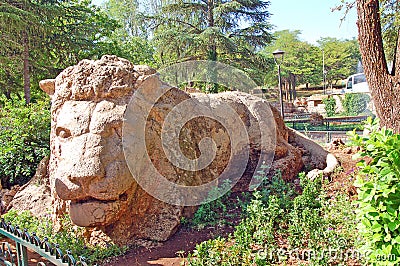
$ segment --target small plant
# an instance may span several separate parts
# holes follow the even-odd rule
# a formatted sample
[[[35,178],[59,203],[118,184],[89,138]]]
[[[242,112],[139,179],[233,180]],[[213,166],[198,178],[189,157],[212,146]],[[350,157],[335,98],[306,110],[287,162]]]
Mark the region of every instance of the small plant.
[[[303,190],[302,195],[297,195],[291,185],[282,180],[279,174],[270,181],[265,180],[258,190],[253,193],[253,198],[247,206],[244,219],[236,227],[234,233],[227,238],[219,238],[204,242],[196,246],[196,250],[188,256],[188,264],[193,266],[208,265],[273,265],[277,263],[283,266],[288,259],[287,255],[281,256],[278,250],[282,248],[282,244],[292,250],[308,248],[321,253],[329,248],[337,250],[350,247],[354,244],[354,207],[350,202],[349,198],[344,195],[338,195],[333,198],[327,197],[324,188],[326,184],[322,177],[310,181],[303,172],[300,176],[301,185]],[[328,265],[342,263],[346,263],[346,258],[331,258],[327,256],[315,256],[307,258],[306,265]],[[345,247],[339,244],[343,238],[346,245]]]
[[[399,218],[400,202],[400,134],[394,134],[392,130],[384,128],[380,129],[377,120],[373,121],[369,118],[365,127],[369,132],[369,136],[360,137],[354,131],[350,134],[352,138],[352,144],[359,146],[363,149],[358,155],[358,157],[369,157],[372,161],[361,160],[358,165],[361,169],[354,185],[358,188],[358,201],[359,207],[357,212],[357,216],[359,220],[358,229],[363,238],[362,250],[370,252],[368,263],[383,265],[381,258],[392,258],[385,261],[385,265],[398,265],[400,262],[400,222]]]
[[[331,117],[335,115],[336,113],[336,101],[333,97],[329,97],[322,100],[325,105],[325,110],[328,117]]]
[[[73,225],[69,217],[65,215],[61,220],[61,230],[57,232],[53,230],[50,218],[49,217],[39,218],[32,216],[29,211],[17,212],[19,211],[11,210],[2,216],[6,222],[11,222],[12,225],[25,229],[26,228],[30,233],[34,232],[42,239],[46,236],[51,243],[56,243],[64,251],[69,250],[74,257],[77,258],[81,256],[85,257],[87,263],[91,265],[106,258],[120,255],[126,252],[127,248],[125,247],[119,247],[113,244],[110,244],[106,247],[93,246],[88,244],[86,244],[84,236],[84,228]]]
[[[230,195],[230,189],[226,194],[221,197],[220,196],[221,193],[229,188],[230,188],[230,184],[229,180],[224,181],[220,187],[214,187],[209,193],[209,198],[218,198],[213,201],[201,205],[195,213],[191,221],[192,225],[193,225],[199,229],[201,229],[208,225],[213,225],[222,217],[226,214],[227,208],[226,201]]]

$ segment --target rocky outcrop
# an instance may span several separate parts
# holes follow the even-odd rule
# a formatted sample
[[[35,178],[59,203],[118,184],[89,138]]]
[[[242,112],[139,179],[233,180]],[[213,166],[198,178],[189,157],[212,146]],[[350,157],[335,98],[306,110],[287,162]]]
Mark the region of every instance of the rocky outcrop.
[[[77,65],[67,68],[53,80],[41,81],[40,86],[52,98],[51,150],[48,171],[52,202],[52,215],[55,223],[62,214],[69,213],[74,224],[87,227],[89,238],[96,239],[107,239],[118,244],[128,244],[140,239],[163,241],[167,239],[177,230],[182,216],[192,214],[193,208],[173,204],[154,197],[150,190],[158,192],[164,189],[163,183],[149,181],[148,177],[155,173],[151,172],[152,167],[169,182],[182,186],[194,187],[214,182],[228,167],[239,180],[233,189],[238,191],[249,189],[254,173],[263,162],[270,165],[270,175],[280,170],[285,180],[292,180],[303,166],[301,150],[289,143],[289,133],[277,111],[262,99],[240,92],[230,92],[213,95],[189,94],[162,82],[154,70],[146,66],[137,66],[124,59],[113,56],[105,56],[96,61],[84,60]],[[207,115],[195,117],[181,126],[177,140],[166,140],[192,162],[195,169],[184,169],[178,164],[171,161],[163,144],[163,131],[171,113],[180,105],[189,100],[198,107],[206,107]],[[127,156],[123,141],[128,136],[135,141],[142,135],[146,148],[132,151]],[[247,136],[241,136],[237,142],[233,141],[232,133],[225,125],[242,125]],[[128,119],[144,119],[143,128],[133,127],[123,128],[127,112],[133,115]],[[208,152],[213,153],[213,160],[203,167],[202,155]],[[204,149],[203,139],[212,138],[214,149]],[[224,118],[220,112],[226,107],[235,118]],[[168,198],[179,197],[173,190],[167,190]],[[247,151],[249,159],[244,161],[244,167],[239,167]],[[161,91],[163,95],[153,102],[152,97]],[[150,104],[149,111],[144,118],[142,112]],[[141,163],[144,157],[149,158],[148,165]],[[146,180],[145,189],[137,183]],[[188,194],[186,200],[198,196]],[[132,106],[131,98],[138,102]],[[261,120],[270,122],[267,126]]]
[[[50,191],[48,169],[49,157],[45,157],[39,164],[35,174],[33,178],[29,182],[23,186],[19,188],[14,187],[15,191],[11,198],[10,202],[6,205],[6,209],[10,209],[12,208],[19,211],[29,210],[34,216],[39,217],[43,217],[51,214],[51,207],[52,199]]]
[[[339,165],[339,162],[335,156],[331,153],[330,153],[318,144],[313,141],[306,136],[299,132],[289,128],[289,142],[294,143],[294,146],[298,147],[302,151],[303,155],[303,163],[313,169],[306,174],[309,179],[314,179],[320,176],[330,176]]]

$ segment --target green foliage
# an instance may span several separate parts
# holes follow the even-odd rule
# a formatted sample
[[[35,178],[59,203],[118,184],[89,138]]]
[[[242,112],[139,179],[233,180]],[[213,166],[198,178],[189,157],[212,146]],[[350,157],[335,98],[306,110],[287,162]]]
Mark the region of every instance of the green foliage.
[[[370,252],[369,257],[369,264],[378,265],[398,265],[400,261],[400,222],[398,217],[400,208],[400,135],[394,134],[392,130],[384,128],[379,129],[378,122],[374,121],[370,118],[365,128],[370,132],[369,136],[360,137],[354,132],[351,133],[353,145],[361,146],[362,150],[357,156],[367,156],[373,160],[369,162],[361,160],[358,165],[361,169],[354,186],[358,187],[358,201],[359,207],[357,212],[357,216],[359,220],[358,229],[363,238],[363,244],[362,249]],[[380,258],[390,257],[395,260],[382,262]]]
[[[123,39],[131,37],[143,37],[144,40],[150,32],[148,31],[149,24],[144,17],[139,11],[139,2],[136,0],[122,0],[124,1],[116,0],[108,0],[103,3],[103,7],[107,14],[111,17],[119,22],[120,27],[113,33]]]
[[[94,246],[86,244],[84,236],[84,228],[73,225],[68,216],[63,217],[60,222],[61,224],[61,231],[55,231],[51,225],[51,221],[49,217],[40,218],[34,217],[27,211],[19,212],[15,210],[11,210],[2,216],[6,222],[10,222],[15,226],[19,226],[20,228],[27,229],[29,233],[36,232],[37,236],[42,239],[47,236],[49,242],[59,245],[60,249],[64,251],[69,250],[76,259],[80,256],[84,257],[89,265],[93,265],[97,262],[110,257],[121,255],[127,251],[126,247],[121,248],[115,245],[111,244],[106,247]]]
[[[347,93],[349,94],[345,94],[345,98],[343,99],[342,103],[344,110],[345,115],[354,116],[358,115],[366,111],[368,103],[371,101],[370,97],[368,94],[360,93]]]
[[[398,39],[398,33],[400,26],[400,6],[398,1],[394,0],[380,0],[381,10],[380,9],[381,16],[381,20],[383,32],[382,31],[383,36],[385,52],[387,57],[390,61],[394,60],[395,56],[397,39]]]
[[[5,0],[0,3],[0,51],[0,92],[10,99],[12,94],[19,96],[22,92],[23,76],[30,84],[30,89],[38,89],[38,81],[42,79],[53,78],[63,69],[73,64],[84,58],[95,57],[108,52],[105,42],[106,37],[109,37],[118,24],[98,8],[92,5],[90,0],[77,1],[79,0],[64,1],[44,0],[40,1],[34,0],[19,1]],[[22,69],[24,60],[29,63],[29,68]]]
[[[282,77],[292,84],[292,86],[296,86],[296,83],[300,82],[307,83],[319,84],[321,80],[320,70],[318,62],[321,60],[321,51],[316,47],[306,42],[300,41],[300,36],[301,32],[297,30],[294,31],[285,30],[281,31],[278,31],[273,34],[274,38],[271,44],[267,45],[261,53],[271,60],[273,61],[272,52],[278,49],[285,50],[284,60],[282,66]],[[276,71],[269,71],[266,82],[269,86],[277,86]]]
[[[257,77],[259,81],[269,66],[271,62],[263,57],[258,55],[257,50],[271,41],[271,26],[268,21],[270,15],[268,11],[269,1],[253,0],[236,2],[232,1],[213,1],[209,0],[203,1],[190,0],[190,1],[175,0],[164,2],[156,14],[152,16],[156,24],[156,29],[154,33],[154,43],[156,47],[156,57],[162,66],[189,60],[208,60],[224,62],[248,72],[251,77]],[[210,92],[217,92],[217,87],[213,87]]]
[[[358,50],[358,44],[356,40],[340,40],[333,38],[323,38],[318,41],[318,46],[313,45],[300,40],[300,31],[296,30],[295,31],[283,30],[274,33],[274,40],[262,50],[261,54],[272,60],[272,52],[277,49],[285,50],[284,60],[282,64],[282,78],[294,87],[298,84],[309,83],[315,85],[320,85],[323,80],[322,69],[325,68],[326,72],[326,79],[330,85],[335,81],[346,78],[356,70],[357,64],[360,59],[360,54]],[[276,72],[271,71],[266,75],[265,83],[271,86],[277,86]]]
[[[33,103],[26,105],[20,101],[16,101],[13,106],[10,101],[5,101],[4,107],[0,109],[0,141],[2,144],[0,147],[0,176],[3,187],[10,187],[11,185],[18,184],[22,185],[28,181],[34,175],[37,165],[43,158],[49,154],[50,119],[49,102],[43,102]]]
[[[230,183],[226,181],[219,187],[214,187],[209,193],[209,198],[218,198],[212,201],[201,205],[195,213],[191,221],[191,224],[199,229],[203,228],[208,225],[213,225],[219,221],[226,213],[227,209],[226,202],[227,198],[229,198],[230,194],[230,189],[226,194],[221,197],[218,196],[222,194],[222,191],[226,191],[230,187]]]
[[[336,112],[336,100],[332,97],[327,98],[323,99],[323,103],[325,104],[325,109],[328,117],[330,117],[335,116]]]
[[[152,67],[157,67],[155,60],[153,57],[154,49],[148,40],[144,39],[140,37],[133,36],[127,37],[123,40],[117,35],[112,35],[104,44],[103,50],[102,54],[112,54],[126,59],[137,65],[148,65]]]
[[[13,209],[12,209],[5,214],[1,216],[4,218],[6,222],[11,222],[13,226],[18,226],[23,229],[27,229],[30,233],[35,231],[38,236],[38,237],[42,238],[47,235],[48,235],[51,230],[49,230],[49,225],[48,221],[43,223],[41,223],[39,219],[36,217],[32,216],[30,212],[28,211],[19,212]]]
[[[327,197],[324,189],[325,183],[323,177],[312,180],[308,179],[304,174],[300,174],[300,184],[303,189],[301,194],[296,193],[293,186],[284,182],[279,175],[269,182],[265,182],[259,190],[254,192],[253,198],[246,208],[246,216],[235,229],[234,233],[227,238],[219,238],[207,241],[197,245],[195,250],[188,258],[189,265],[268,265],[284,262],[288,260],[288,256],[281,256],[278,251],[284,241],[290,250],[310,248],[316,252],[322,252],[328,248],[339,251],[351,247],[354,243],[354,210],[348,197],[340,193],[334,197]],[[314,265],[327,265],[332,262],[332,258],[327,256],[319,256],[321,253],[307,259]],[[336,257],[334,263],[346,263],[346,258]],[[340,244],[346,241],[346,247]]]
[[[139,10],[139,3],[135,0],[126,0],[122,1],[112,0],[108,0],[103,3],[104,12],[111,18],[118,22],[118,26],[105,42],[102,53],[112,54],[129,60],[135,64],[145,64],[153,67],[157,67],[153,55],[155,52],[154,48],[148,38],[151,33],[150,29],[149,20],[144,18],[144,15]]]
[[[318,41],[320,47],[324,52],[325,66],[326,74],[326,78],[329,84],[333,84],[334,81],[347,78],[350,75],[355,73],[359,60],[361,60],[361,56],[359,51],[359,47],[358,43],[356,39],[348,40],[339,40],[335,38],[323,38]]]

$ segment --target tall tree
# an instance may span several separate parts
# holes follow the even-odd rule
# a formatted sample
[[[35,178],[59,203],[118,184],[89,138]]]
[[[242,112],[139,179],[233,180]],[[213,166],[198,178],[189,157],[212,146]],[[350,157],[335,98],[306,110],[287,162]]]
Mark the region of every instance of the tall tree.
[[[286,95],[287,100],[291,101],[296,98],[296,86],[298,82],[308,82],[316,80],[315,76],[319,75],[321,57],[316,54],[316,51],[313,46],[306,42],[301,41],[299,36],[302,33],[298,30],[291,31],[289,30],[285,30],[281,31],[278,31],[273,34],[274,40],[271,44],[267,45],[263,51],[264,54],[272,58],[272,52],[278,49],[285,51],[285,52],[282,70],[282,76],[285,82],[287,90]],[[274,71],[273,74],[274,86],[276,81],[276,75]]]
[[[136,64],[144,64],[156,67],[155,61],[153,56],[154,54],[154,49],[149,40],[149,36],[151,32],[149,29],[149,21],[145,19],[145,17],[140,11],[139,1],[135,0],[125,0],[121,1],[117,0],[109,0],[103,3],[103,8],[107,15],[118,22],[118,27],[107,40],[108,47],[106,51],[129,60]],[[152,3],[141,3],[142,4],[150,5]]]
[[[400,133],[400,71],[399,67],[400,61],[400,41],[399,34],[397,33],[393,64],[392,69],[388,69],[388,66],[384,49],[380,11],[380,6],[381,2],[377,0],[357,0],[358,26],[360,50],[366,76],[376,108],[377,114],[380,119],[381,125],[392,128],[398,133]]]
[[[164,3],[159,13],[154,17],[157,21],[155,35],[155,42],[158,48],[160,61],[165,64],[194,59],[205,59],[226,62],[244,68],[252,65],[261,64],[265,60],[255,60],[257,50],[271,40],[270,30],[271,26],[268,21],[270,15],[268,11],[269,1],[260,0],[171,0]]]
[[[285,53],[282,68],[282,77],[287,89],[286,96],[287,100],[294,100],[296,97],[296,88],[297,84],[307,84],[320,85],[323,79],[322,66],[323,56],[321,47],[310,44],[301,40],[299,30],[289,31],[291,30],[283,30],[274,33],[274,40],[271,44],[267,45],[262,52],[268,57],[272,58],[272,52],[277,49],[285,50]],[[332,69],[334,64],[339,68],[343,67],[342,57],[335,58],[331,57]],[[277,84],[276,75],[274,71],[269,74],[272,75],[267,84],[271,86],[276,86]],[[338,49],[335,44],[331,46],[336,50]],[[341,47],[341,42],[338,41],[338,46]],[[328,39],[326,39],[324,43],[328,43]],[[341,49],[342,52],[345,49]]]
[[[344,79],[350,75],[356,73],[357,65],[360,59],[359,47],[356,40],[341,40],[334,38],[323,38],[318,41],[320,48],[324,50],[326,76],[328,83],[328,85],[332,85],[334,81]]]
[[[147,23],[143,15],[139,10],[139,2],[136,0],[107,0],[103,5],[104,9],[109,16],[119,22],[121,27],[116,30],[115,35],[124,40],[128,38],[133,36],[146,38],[149,32]]]
[[[98,9],[90,4],[91,0],[16,0],[0,0],[0,85],[4,86],[2,92],[8,97],[18,89],[8,90],[8,84],[16,88],[23,84],[25,101],[29,103],[31,99],[31,81],[55,75],[62,69],[69,65],[74,64],[82,58],[96,55],[96,49],[101,48],[102,39],[111,33],[116,24]]]
[[[17,1],[7,0],[1,0],[0,5],[0,36],[2,52],[1,51],[0,60],[6,68],[2,71],[9,74],[10,74],[10,69],[15,69],[14,64],[20,63],[23,76],[24,97],[27,104],[31,101],[30,85],[30,60],[29,56],[30,46],[31,46],[38,42],[41,37],[44,36],[45,28],[41,22],[41,16],[46,16],[48,13],[48,1],[40,2],[24,0]],[[11,54],[12,59],[8,58]]]

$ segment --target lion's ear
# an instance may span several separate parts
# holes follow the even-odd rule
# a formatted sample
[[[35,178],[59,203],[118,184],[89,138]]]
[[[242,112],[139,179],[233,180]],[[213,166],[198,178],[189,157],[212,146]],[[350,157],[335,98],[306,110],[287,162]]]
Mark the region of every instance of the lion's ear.
[[[39,84],[40,88],[50,96],[52,96],[54,94],[55,90],[55,79],[46,79],[39,82]]]

